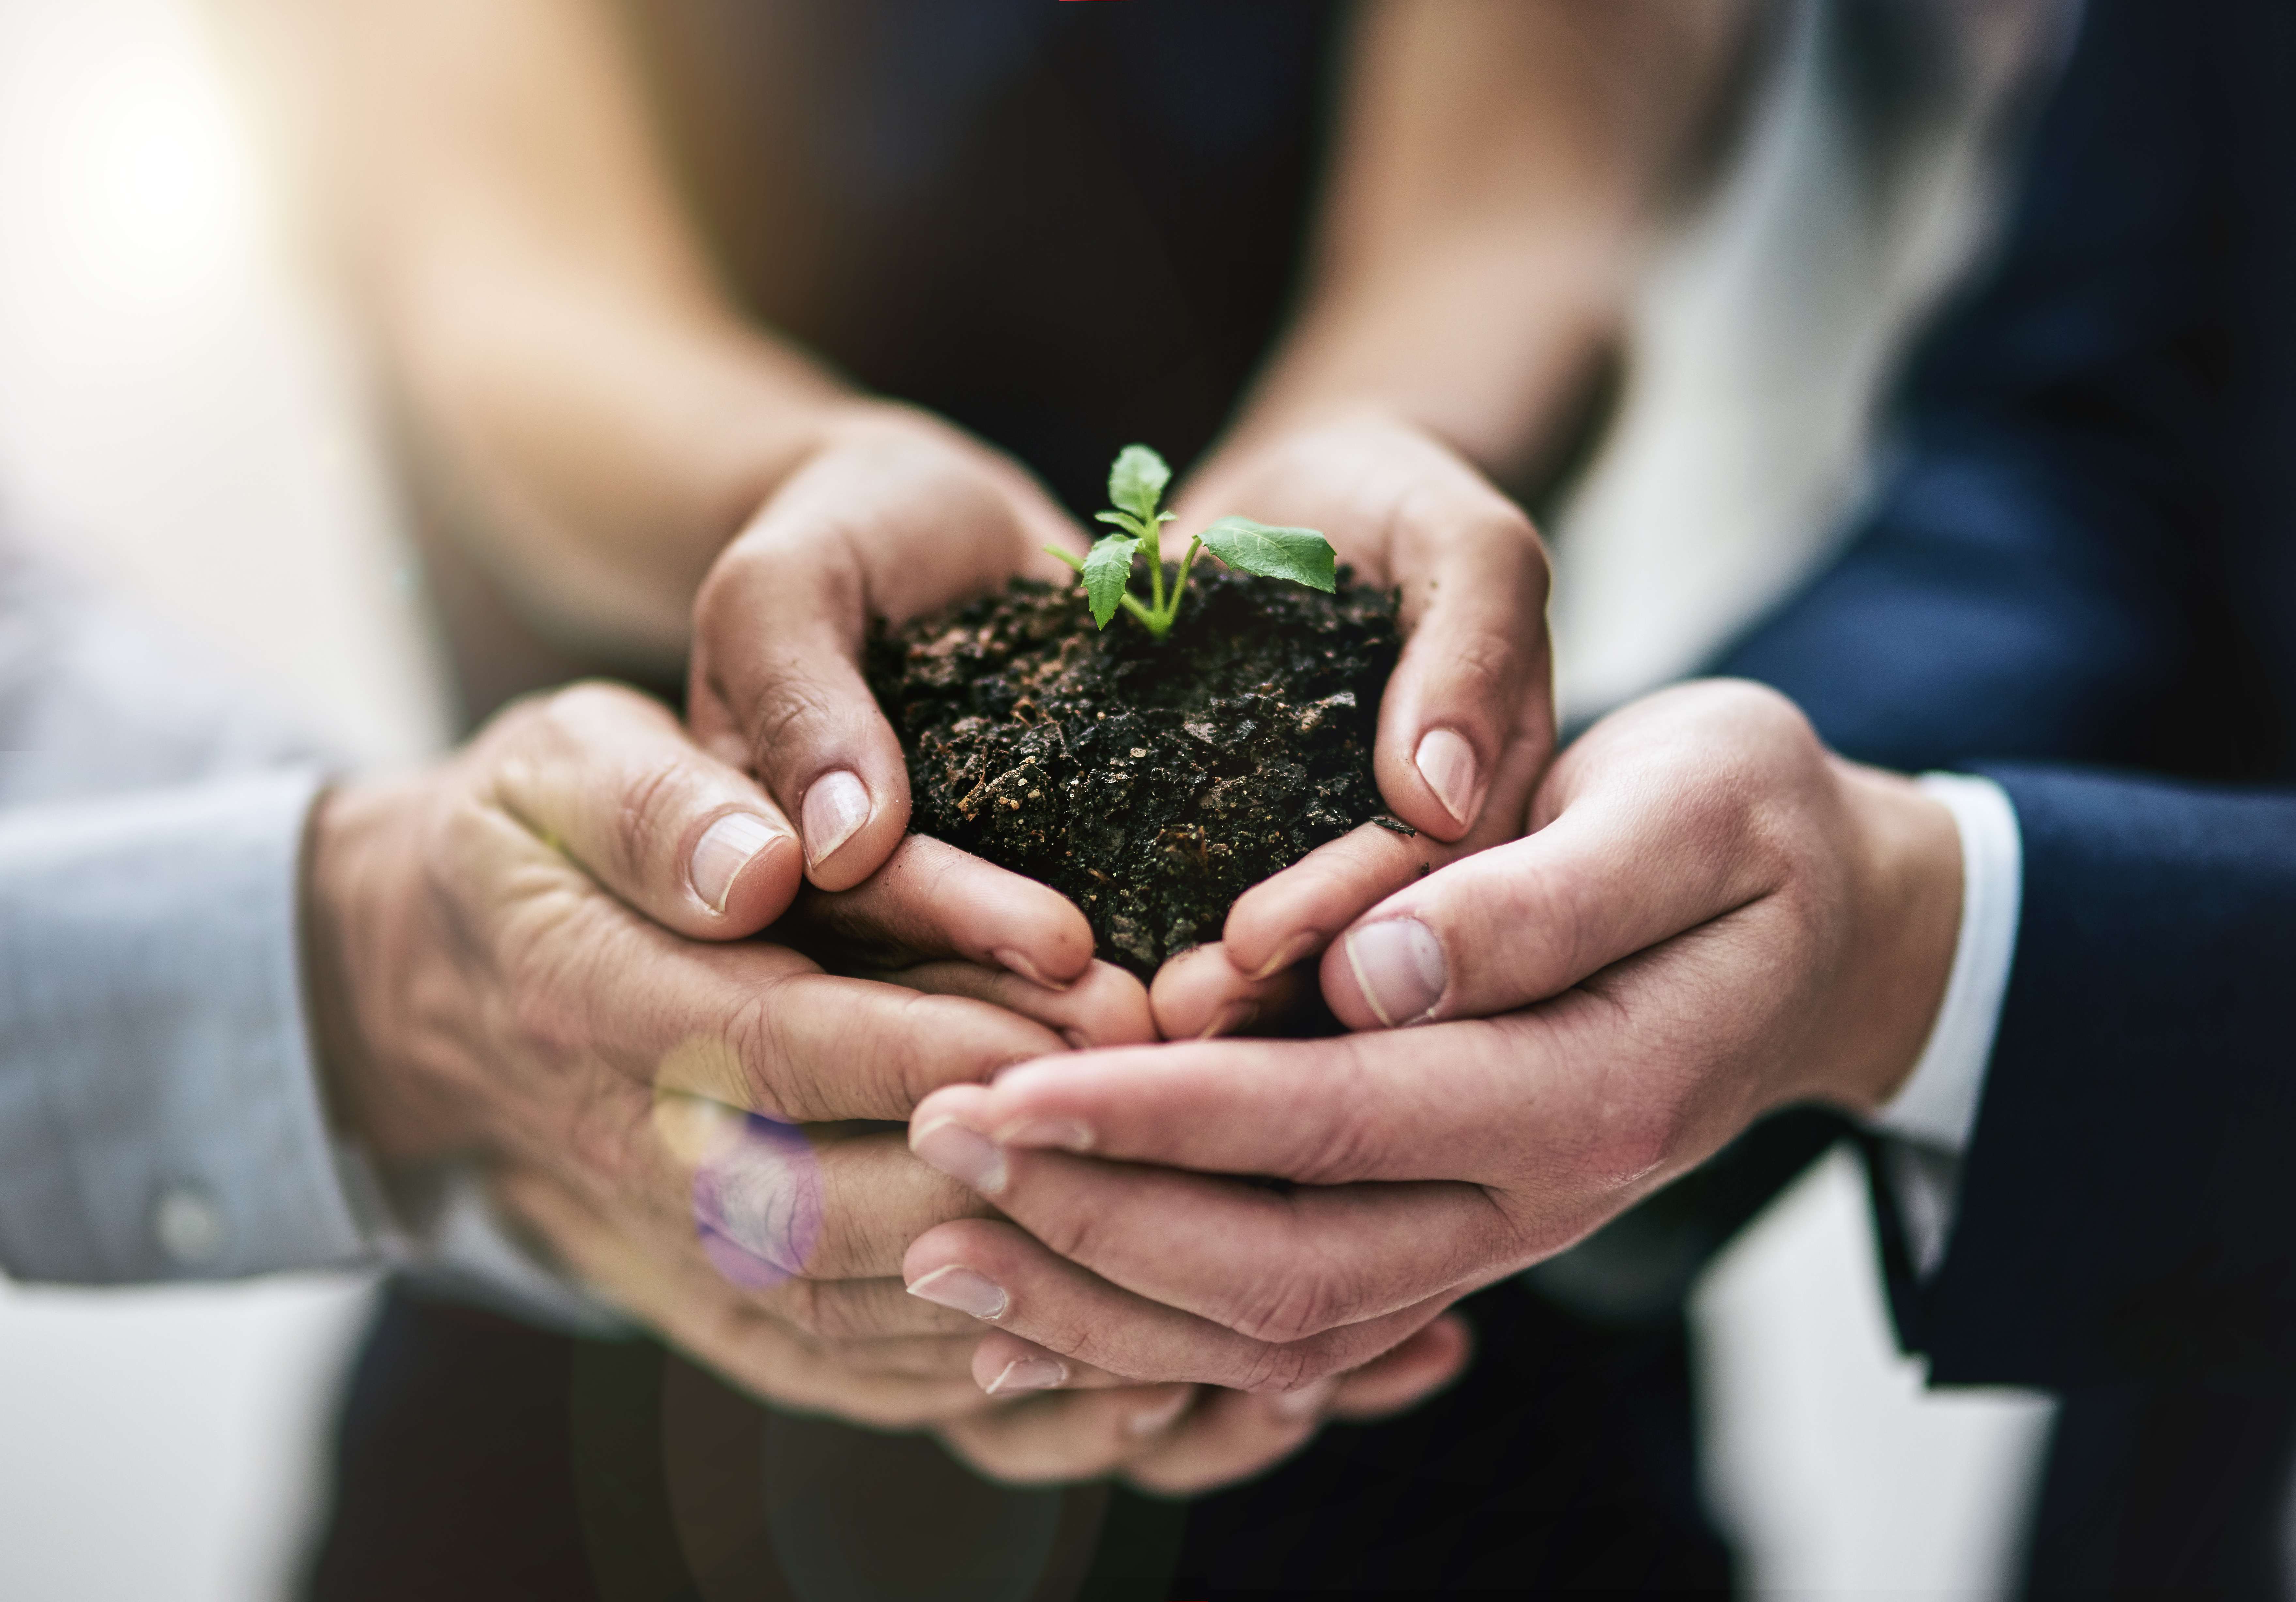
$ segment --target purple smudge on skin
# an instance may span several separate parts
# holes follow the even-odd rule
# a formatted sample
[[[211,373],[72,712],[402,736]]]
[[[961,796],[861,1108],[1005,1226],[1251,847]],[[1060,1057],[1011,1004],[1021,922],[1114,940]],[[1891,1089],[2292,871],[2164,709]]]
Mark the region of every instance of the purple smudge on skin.
[[[699,1166],[693,1181],[692,1204],[700,1245],[711,1263],[730,1283],[751,1290],[769,1288],[798,1275],[819,1238],[822,1222],[822,1190],[816,1154],[797,1126],[749,1113],[720,1133]]]

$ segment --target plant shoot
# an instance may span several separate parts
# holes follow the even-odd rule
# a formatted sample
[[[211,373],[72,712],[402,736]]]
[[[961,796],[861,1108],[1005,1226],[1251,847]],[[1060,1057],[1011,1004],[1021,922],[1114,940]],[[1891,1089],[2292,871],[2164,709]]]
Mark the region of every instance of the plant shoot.
[[[1108,484],[1112,510],[1097,512],[1096,519],[1119,530],[1098,538],[1083,560],[1054,545],[1045,549],[1078,571],[1095,623],[1103,630],[1119,607],[1129,611],[1160,642],[1171,630],[1197,552],[1207,548],[1231,568],[1332,593],[1335,589],[1335,553],[1326,538],[1316,529],[1267,526],[1240,516],[1223,517],[1192,539],[1167,592],[1160,527],[1176,515],[1159,507],[1171,471],[1156,451],[1137,443],[1124,448],[1113,462]],[[1130,592],[1131,572],[1136,555],[1147,558],[1151,592],[1145,601]]]

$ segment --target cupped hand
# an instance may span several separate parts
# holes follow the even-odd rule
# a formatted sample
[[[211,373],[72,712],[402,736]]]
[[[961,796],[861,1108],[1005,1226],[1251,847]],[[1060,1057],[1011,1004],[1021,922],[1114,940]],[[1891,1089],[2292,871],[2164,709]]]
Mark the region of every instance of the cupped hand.
[[[1359,1034],[1318,1042],[1214,1042],[1070,1055],[928,1095],[910,1123],[913,1149],[995,1204],[1002,1217],[955,1219],[921,1236],[903,1259],[910,1284],[959,1268],[998,1292],[996,1328],[1046,1353],[1134,1380],[1190,1380],[1275,1390],[1301,1387],[1391,1345],[1460,1294],[1562,1249],[1715,1150],[1764,1111],[1804,1099],[1870,1110],[1909,1072],[1938,1011],[1958,932],[1959,838],[1949,813],[1908,781],[1832,757],[1789,702],[1754,686],[1717,682],[1662,692],[1604,721],[1565,754],[1538,790],[1528,838],[1450,865],[1387,900],[1341,932],[1320,970],[1327,1000]]]
[[[1023,574],[1073,582],[1073,572],[1043,551],[1050,544],[1081,554],[1089,542],[1021,467],[945,423],[918,411],[870,402],[836,409],[803,462],[784,478],[712,568],[696,599],[688,711],[697,733],[717,755],[754,772],[800,830],[806,876],[822,890],[849,889],[879,870],[900,841],[911,813],[903,752],[865,683],[861,658],[873,624],[898,625]],[[1081,959],[1070,969],[1025,976],[1063,984],[1083,970]]]
[[[1464,1366],[1468,1336],[1456,1320],[1444,1320],[1359,1373],[1283,1396],[1258,1396],[1185,1384],[1104,1384],[1079,1388],[986,1391],[970,1377],[975,1325],[950,1312],[941,1319],[964,1334],[895,1333],[906,1321],[895,1308],[851,1309],[831,1320],[792,1324],[690,1251],[667,1250],[644,1217],[616,1219],[539,1170],[511,1170],[497,1179],[496,1196],[582,1278],[734,1386],[789,1410],[829,1413],[877,1428],[929,1429],[980,1473],[1013,1483],[1046,1483],[1117,1476],[1149,1492],[1173,1496],[1208,1491],[1260,1473],[1306,1443],[1327,1421],[1372,1418],[1417,1403]]]
[[[1550,572],[1545,550],[1527,515],[1460,456],[1425,431],[1385,413],[1365,409],[1240,440],[1219,453],[1182,491],[1177,527],[1186,529],[1228,512],[1321,528],[1365,582],[1398,589],[1405,649],[1381,700],[1374,765],[1382,801],[1416,836],[1369,823],[1247,893],[1230,911],[1221,940],[1168,966],[1152,988],[1160,1026],[1175,1039],[1231,1032],[1283,1005],[1285,970],[1317,953],[1359,913],[1429,870],[1520,834],[1527,801],[1552,751],[1554,726],[1546,610]]]
[[[985,966],[984,938],[1051,967],[1091,940],[1081,916],[1053,892],[929,841],[911,840],[870,880],[783,916],[800,887],[796,836],[754,780],[699,750],[665,710],[631,691],[588,685],[513,708],[447,764],[406,781],[335,792],[314,819],[306,907],[316,1030],[335,1114],[386,1166],[460,1155],[494,1173],[504,1197],[579,1271],[674,1338],[735,1354],[722,1363],[763,1394],[877,1423],[936,1423],[981,1405],[967,1366],[977,1338],[967,1319],[904,1295],[898,1263],[910,1238],[938,1222],[987,1211],[978,1197],[913,1159],[892,1121],[933,1086],[1062,1047],[1063,1037],[1103,1044],[1152,1039],[1144,993],[1127,974],[1096,966],[1060,991]],[[852,940],[902,975],[900,985],[831,974],[786,944],[740,938],[767,927]]]

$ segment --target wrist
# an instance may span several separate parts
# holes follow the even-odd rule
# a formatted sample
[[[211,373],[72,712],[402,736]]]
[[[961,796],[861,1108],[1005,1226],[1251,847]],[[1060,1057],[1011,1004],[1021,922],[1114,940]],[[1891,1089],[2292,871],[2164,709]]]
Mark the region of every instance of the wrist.
[[[410,795],[402,788],[347,787],[326,791],[314,806],[306,836],[298,914],[303,985],[322,1098],[332,1129],[373,1157],[387,1163],[414,1161],[442,1154],[461,1143],[445,1097],[419,1093],[412,1053],[401,1041],[403,1031],[421,1026],[401,957],[412,949],[406,913],[390,890],[402,876],[422,872],[416,842],[405,838],[403,818]]]
[[[1960,833],[1950,809],[1907,778],[1836,760],[1834,764],[1858,838],[1852,876],[1853,907],[1845,977],[1834,1012],[1839,1046],[1832,1053],[1826,1099],[1869,1114],[1895,1098],[1919,1058],[1943,1003],[1959,939],[1964,882]]]

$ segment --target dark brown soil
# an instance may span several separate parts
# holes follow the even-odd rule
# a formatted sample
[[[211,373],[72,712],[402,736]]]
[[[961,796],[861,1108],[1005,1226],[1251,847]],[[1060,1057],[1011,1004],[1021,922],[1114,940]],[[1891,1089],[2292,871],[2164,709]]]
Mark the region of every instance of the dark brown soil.
[[[1357,584],[1344,568],[1334,595],[1201,564],[1171,633],[1159,643],[1126,614],[1098,632],[1074,589],[1016,579],[1003,593],[918,622],[871,646],[869,677],[907,753],[915,829],[1055,887],[1086,911],[1103,957],[1146,977],[1170,953],[1218,937],[1230,905],[1243,890],[1365,821],[1384,815],[1370,766],[1379,697],[1398,657],[1394,595]]]

